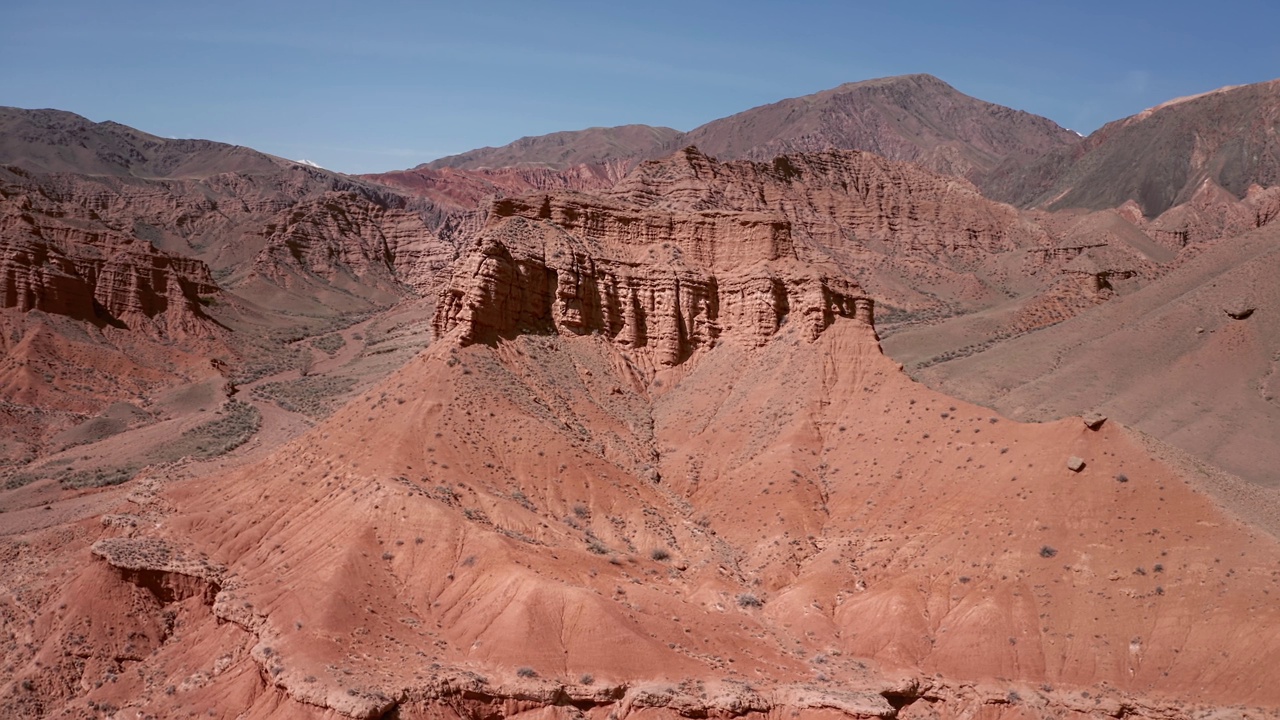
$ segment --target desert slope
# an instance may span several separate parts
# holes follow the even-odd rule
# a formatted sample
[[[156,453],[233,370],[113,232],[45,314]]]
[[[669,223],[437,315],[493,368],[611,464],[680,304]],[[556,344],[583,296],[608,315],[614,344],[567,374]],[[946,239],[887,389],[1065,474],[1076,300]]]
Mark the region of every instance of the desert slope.
[[[298,440],[251,467],[195,482],[140,484],[121,514],[5,547],[6,569],[29,569],[42,552],[68,575],[5,572],[15,593],[2,606],[15,681],[1,698],[10,714],[69,714],[87,705],[169,716],[204,711],[247,717],[505,717],[531,712],[553,716],[758,717],[779,713],[826,718],[1186,717],[1227,708],[1245,718],[1267,718],[1280,704],[1270,671],[1280,652],[1276,537],[1242,524],[1113,422],[1091,430],[1076,418],[1025,426],[917,385],[880,351],[869,302],[853,282],[813,274],[766,234],[729,252],[695,252],[697,240],[645,235],[598,237],[560,212],[495,215],[443,289],[435,321],[441,340]],[[645,258],[680,249],[677,267]]]
[[[1269,225],[1245,235],[1219,240],[1200,249],[1158,282],[1059,325],[995,345],[980,353],[921,369],[920,378],[957,395],[990,405],[1014,417],[1036,419],[1100,409],[1251,481],[1275,487],[1280,460],[1274,440],[1280,419],[1275,380],[1280,327],[1273,312],[1280,304],[1272,279],[1277,271],[1276,226]],[[911,337],[894,337],[889,344],[911,345]],[[1247,318],[1237,319],[1228,314],[1251,311]]]

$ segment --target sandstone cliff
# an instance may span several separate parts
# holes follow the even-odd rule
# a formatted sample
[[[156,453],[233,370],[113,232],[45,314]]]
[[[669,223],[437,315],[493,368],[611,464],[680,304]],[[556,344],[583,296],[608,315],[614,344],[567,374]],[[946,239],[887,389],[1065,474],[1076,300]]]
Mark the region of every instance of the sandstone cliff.
[[[218,290],[203,262],[161,251],[149,243],[94,224],[43,193],[16,186],[0,185],[0,307],[42,311],[97,323],[124,326],[165,337],[208,334],[213,329],[201,307],[201,297],[213,297]]]
[[[438,335],[460,326],[465,343],[531,330],[556,330],[580,334],[603,333],[623,347],[646,351],[659,366],[676,365],[701,348],[713,348],[722,335],[758,346],[793,316],[815,336],[837,316],[858,317],[871,324],[871,302],[852,282],[799,269],[787,223],[767,214],[722,212],[672,214],[601,201],[585,196],[536,196],[500,201],[494,207],[490,224],[462,263],[439,300],[434,326]]]
[[[381,291],[383,299],[405,294],[405,285],[423,292],[434,289],[431,285],[454,258],[454,250],[438,238],[421,215],[402,206],[385,206],[356,193],[331,191],[302,201],[271,219],[262,228],[262,246],[253,260],[251,274],[288,288],[300,274],[325,283],[365,293]]]
[[[630,347],[661,346],[659,365],[676,363],[731,331],[758,344],[794,312],[808,319],[831,313],[817,308],[843,303],[823,297],[875,297],[903,317],[971,311],[1016,301],[1020,307],[999,332],[1018,333],[1064,320],[1154,276],[1174,255],[1118,214],[1073,219],[1030,215],[982,198],[971,184],[863,153],[841,151],[780,157],[771,163],[719,162],[690,147],[670,157],[644,163],[598,196],[562,192],[496,200],[484,214],[487,219],[440,300],[435,325],[438,334],[466,324],[468,338],[479,339],[533,327],[603,332]],[[857,284],[857,291],[834,289],[836,277]],[[805,289],[801,276],[810,276],[816,290]]]

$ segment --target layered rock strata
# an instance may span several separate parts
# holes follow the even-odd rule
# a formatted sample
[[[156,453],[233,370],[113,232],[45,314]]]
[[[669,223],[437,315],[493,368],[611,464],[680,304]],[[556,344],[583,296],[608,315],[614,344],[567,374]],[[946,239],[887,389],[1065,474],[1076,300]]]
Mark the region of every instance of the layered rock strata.
[[[713,347],[724,337],[759,346],[792,318],[804,324],[811,339],[839,317],[856,318],[871,326],[873,302],[851,280],[797,266],[790,222],[771,214],[713,211],[670,214],[577,195],[548,195],[505,200],[494,204],[491,223],[463,261],[439,301],[433,327],[439,335],[459,328],[464,344],[529,330],[604,334],[626,349],[645,349],[659,366],[675,366],[700,349]]]
[[[204,262],[163,252],[148,243],[103,229],[87,228],[36,205],[28,195],[0,198],[0,306],[24,312],[34,310],[93,322],[150,330],[164,336],[207,333],[209,329],[200,299],[219,292]]]

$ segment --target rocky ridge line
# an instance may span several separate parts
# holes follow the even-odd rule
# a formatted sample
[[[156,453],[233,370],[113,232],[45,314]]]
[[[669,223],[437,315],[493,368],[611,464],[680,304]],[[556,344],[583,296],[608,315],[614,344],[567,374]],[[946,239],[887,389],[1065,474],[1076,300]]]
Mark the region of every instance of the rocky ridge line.
[[[433,327],[440,336],[460,326],[464,345],[524,330],[552,330],[576,334],[603,333],[619,345],[636,350],[649,347],[656,366],[678,365],[699,349],[714,347],[722,336],[738,337],[749,345],[761,345],[793,316],[802,318],[812,339],[840,315],[873,324],[873,303],[853,281],[803,269],[795,263],[789,223],[771,214],[709,211],[678,214],[651,211],[577,195],[546,195],[499,201],[493,208],[491,222],[439,298]]]

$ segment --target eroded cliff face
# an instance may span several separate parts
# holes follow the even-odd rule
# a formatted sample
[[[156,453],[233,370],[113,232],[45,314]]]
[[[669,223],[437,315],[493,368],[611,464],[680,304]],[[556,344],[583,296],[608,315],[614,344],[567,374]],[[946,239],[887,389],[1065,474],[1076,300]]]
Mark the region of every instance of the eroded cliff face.
[[[935,174],[909,164],[889,161],[870,153],[830,150],[822,152],[781,156],[769,162],[718,162],[691,146],[669,157],[642,164],[609,192],[609,196],[648,208],[672,210],[725,210],[774,213],[788,220],[800,233],[827,250],[844,245],[892,256],[919,256],[935,260],[976,261],[996,253],[1043,244],[1048,236],[1040,227],[1022,220],[1015,208],[986,200],[969,181]]]
[[[1054,247],[1049,233],[1011,207],[983,199],[972,184],[864,153],[839,151],[781,157],[769,163],[719,162],[691,147],[664,159],[644,163],[597,197],[565,192],[497,199],[488,211],[486,223],[440,299],[435,328],[439,334],[465,324],[464,339],[471,341],[524,328],[605,333],[624,346],[653,348],[656,365],[672,365],[725,336],[758,346],[789,319],[802,319],[813,337],[839,315],[856,316],[859,301],[868,320],[873,295],[894,307],[946,312],[1006,300],[1011,288],[1026,291],[1047,261],[1033,250]]]
[[[668,213],[577,195],[543,195],[499,201],[493,208],[491,222],[460,265],[439,300],[433,327],[440,336],[458,328],[462,343],[485,341],[523,331],[550,331],[577,334],[599,333],[652,361],[655,366],[673,366],[726,338],[758,347],[789,321],[802,322],[812,340],[838,316],[856,318],[871,326],[872,302],[853,281],[798,264],[789,222],[773,214],[724,211]]]
[[[402,193],[428,199],[437,206],[453,210],[467,211],[485,207],[494,199],[521,195],[537,191],[600,191],[609,188],[626,174],[635,163],[617,160],[575,165],[562,169],[539,167],[500,167],[477,169],[421,166],[408,170],[367,175],[361,177],[393,188]]]
[[[6,192],[0,199],[0,307],[40,311],[105,325],[123,326],[166,337],[209,334],[214,328],[201,308],[201,300],[219,293],[206,264],[162,251],[146,242],[87,222],[37,194]]]
[[[455,257],[454,249],[439,239],[419,213],[400,207],[386,207],[354,193],[335,191],[301,202],[272,219],[262,230],[263,246],[254,259],[252,272],[282,285],[288,285],[291,271],[299,271],[330,282],[351,281],[392,293],[404,293],[405,284],[419,292],[434,291],[433,282]]]

